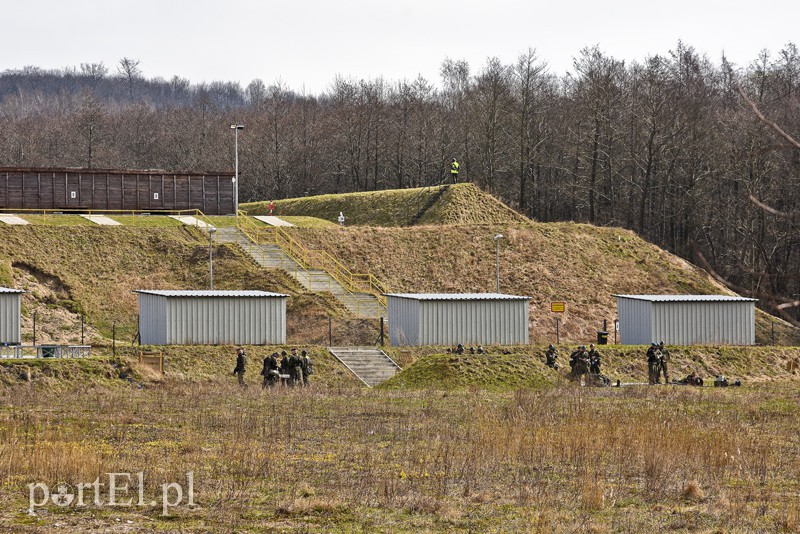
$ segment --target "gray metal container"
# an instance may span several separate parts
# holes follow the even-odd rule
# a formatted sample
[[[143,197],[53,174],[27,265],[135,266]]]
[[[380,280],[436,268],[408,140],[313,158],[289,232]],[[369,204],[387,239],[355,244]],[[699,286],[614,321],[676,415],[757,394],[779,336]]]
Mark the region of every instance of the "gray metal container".
[[[643,345],[661,341],[671,345],[751,345],[755,343],[755,299],[723,295],[613,295],[617,300],[621,342],[627,345]]]
[[[223,344],[261,345],[284,344],[286,340],[286,300],[289,295],[259,291],[183,291],[161,290],[135,290],[139,295],[139,320],[141,343],[146,345]]]
[[[21,296],[24,291],[10,288],[0,287],[0,344],[15,345],[21,343]]]
[[[528,306],[530,297],[490,293],[468,294],[395,294],[387,294],[388,319],[391,344],[395,346],[450,345],[461,343],[468,345],[499,345],[525,344],[529,343],[528,321],[529,315]]]

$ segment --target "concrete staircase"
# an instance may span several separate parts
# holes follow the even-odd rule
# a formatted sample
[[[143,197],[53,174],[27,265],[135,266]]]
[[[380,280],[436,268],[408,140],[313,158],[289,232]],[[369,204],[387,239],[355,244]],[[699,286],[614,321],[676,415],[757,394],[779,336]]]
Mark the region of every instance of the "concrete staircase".
[[[412,226],[418,223],[428,210],[439,201],[440,198],[446,193],[449,188],[449,185],[441,185],[438,190],[426,203],[412,218],[409,223],[409,226]]]
[[[373,347],[330,347],[328,351],[369,387],[375,386],[394,376],[400,369],[398,365],[381,350]]]
[[[348,291],[325,271],[317,269],[305,269],[289,257],[276,245],[258,245],[252,242],[249,238],[236,228],[217,228],[216,239],[218,243],[229,243],[238,245],[262,267],[268,269],[281,268],[298,281],[303,287],[312,292],[327,291],[333,294],[351,313],[360,318],[373,318],[386,317],[386,311],[374,295],[367,293],[352,293]]]

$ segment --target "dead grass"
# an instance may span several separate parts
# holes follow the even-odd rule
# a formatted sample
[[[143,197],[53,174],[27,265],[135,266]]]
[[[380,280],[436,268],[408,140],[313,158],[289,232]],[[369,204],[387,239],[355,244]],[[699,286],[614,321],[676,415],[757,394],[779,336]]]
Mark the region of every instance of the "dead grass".
[[[476,224],[427,226],[408,228],[337,228],[328,230],[290,229],[293,236],[310,248],[326,250],[341,260],[354,272],[371,272],[393,292],[494,292],[496,280],[494,235],[501,233],[507,238],[500,242],[501,292],[531,296],[530,329],[532,342],[542,343],[555,341],[555,316],[550,311],[551,301],[566,301],[566,312],[560,316],[561,340],[592,342],[605,321],[610,330],[617,315],[615,293],[652,294],[676,293],[731,294],[701,270],[661,250],[626,230],[594,227],[575,223],[531,223],[515,225]],[[776,343],[800,344],[800,331],[778,323]],[[757,341],[764,344],[771,341],[768,316],[758,313]]]
[[[135,532],[163,528],[193,531],[266,530],[344,532],[368,529],[393,532],[524,531],[540,532],[697,530],[702,531],[793,531],[797,524],[800,459],[795,425],[800,397],[795,388],[777,383],[757,388],[675,388],[581,389],[568,386],[540,391],[522,390],[512,393],[365,392],[357,389],[239,390],[231,381],[168,382],[144,388],[80,389],[55,394],[32,383],[0,391],[0,521],[20,531],[34,527],[25,513],[29,481],[78,483],[112,472],[145,470],[147,500],[162,481],[181,480],[189,470],[194,472],[197,509],[177,508],[171,520],[161,519],[159,507],[135,508],[42,509],[34,528],[51,529],[58,521],[91,519],[101,528],[111,528],[119,517]],[[788,414],[756,408],[786,399],[793,408]]]

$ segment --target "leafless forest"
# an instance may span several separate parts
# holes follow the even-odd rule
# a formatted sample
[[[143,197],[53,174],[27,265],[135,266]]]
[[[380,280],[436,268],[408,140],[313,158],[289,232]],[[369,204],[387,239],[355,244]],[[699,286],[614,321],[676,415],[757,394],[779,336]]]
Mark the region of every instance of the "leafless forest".
[[[778,303],[796,300],[800,290],[800,151],[755,114],[742,95],[747,95],[765,117],[797,139],[800,133],[800,54],[794,43],[777,52],[765,51],[744,67],[712,59],[680,42],[671,53],[632,63],[621,62],[593,47],[579,51],[569,74],[554,74],[532,49],[521,54],[512,66],[493,58],[477,68],[462,61],[444,60],[440,80],[358,80],[337,77],[321,95],[301,94],[279,82],[269,85],[256,79],[243,89],[238,83],[193,84],[177,76],[170,80],[145,78],[139,62],[125,57],[117,65],[83,64],[78,68],[48,72],[34,67],[0,73],[0,165],[188,170],[230,170],[233,165],[233,122],[247,125],[240,135],[241,200],[276,199],[302,195],[419,186],[444,180],[453,156],[461,162],[461,179],[472,181],[527,215],[542,221],[572,220],[631,228],[660,246],[710,268],[735,287]],[[784,316],[797,319],[797,307],[786,306]]]

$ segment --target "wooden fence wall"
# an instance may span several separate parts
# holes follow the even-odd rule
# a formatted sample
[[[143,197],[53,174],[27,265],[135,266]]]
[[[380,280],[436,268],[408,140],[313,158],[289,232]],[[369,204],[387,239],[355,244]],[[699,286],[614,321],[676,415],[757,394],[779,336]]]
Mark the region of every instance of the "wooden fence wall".
[[[111,211],[116,210],[168,211],[198,209],[209,215],[234,214],[233,173],[168,173],[159,171],[98,170],[92,169],[34,169],[0,168],[0,209],[13,210],[34,210],[38,209]]]

